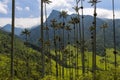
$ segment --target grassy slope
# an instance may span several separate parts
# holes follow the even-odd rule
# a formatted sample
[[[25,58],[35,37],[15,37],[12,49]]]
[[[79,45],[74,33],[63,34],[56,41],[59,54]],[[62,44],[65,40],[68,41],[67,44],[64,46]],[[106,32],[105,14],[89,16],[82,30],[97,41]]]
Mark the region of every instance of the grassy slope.
[[[96,57],[96,61],[98,70],[96,76],[97,74],[97,77],[103,80],[106,80],[113,79],[114,75],[114,58],[113,49],[108,49],[106,50],[107,56],[106,54],[107,58],[107,71],[105,71],[105,57],[104,57],[97,55]],[[86,62],[85,60],[86,70],[86,77],[84,78],[90,78],[86,80],[92,80],[92,76],[91,72],[92,66],[92,52],[90,52],[86,51],[85,54],[86,58],[85,56]],[[65,76],[65,80],[69,80],[71,75],[69,74],[70,68],[65,68],[65,73],[64,71]],[[79,78],[78,76],[77,79],[80,80],[84,77],[80,76],[81,74],[82,76],[82,71],[81,69],[83,68],[78,68],[80,69],[77,69],[79,74]],[[82,66],[81,61],[81,54],[79,51],[78,55],[79,54],[78,62],[79,60],[78,65],[79,66],[81,67]],[[46,75],[45,80],[49,79],[51,80],[55,79],[53,80],[59,80],[55,78],[55,75],[54,76],[49,77],[51,76],[47,76]],[[73,50],[73,55],[75,55],[76,48],[75,48],[72,46],[70,46],[70,49]],[[118,64],[120,64],[120,56],[118,53],[117,55],[117,60]],[[54,66],[52,66],[54,73],[55,74],[55,69],[56,71],[55,67],[55,62],[53,62],[53,64]],[[73,72],[72,76],[73,74],[73,77],[76,77],[75,76],[75,68],[72,68]],[[55,54],[54,50],[53,49],[51,52],[54,56]],[[117,70],[118,70],[117,74],[118,72],[119,74],[119,68],[120,66],[118,66]],[[106,77],[107,75],[112,75],[107,77]],[[71,59],[74,61],[75,58]],[[87,72],[87,68],[89,68],[89,69]],[[62,53],[59,54],[62,56]],[[62,79],[58,78],[61,80],[64,80]],[[67,62],[68,64],[70,63],[68,62]],[[72,78],[74,79],[75,79],[75,78]]]

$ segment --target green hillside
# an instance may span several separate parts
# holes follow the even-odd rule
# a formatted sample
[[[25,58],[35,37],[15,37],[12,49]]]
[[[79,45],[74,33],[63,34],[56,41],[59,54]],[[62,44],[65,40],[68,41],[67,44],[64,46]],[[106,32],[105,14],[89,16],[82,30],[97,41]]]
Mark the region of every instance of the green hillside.
[[[41,74],[42,67],[41,54],[36,48],[32,49],[34,47],[30,45],[25,45],[23,41],[16,37],[15,38],[15,42],[14,47],[15,45],[14,60],[14,70],[15,80],[93,80],[92,73],[92,52],[85,51],[85,74],[83,77],[82,72],[81,54],[79,50],[79,48],[77,52],[77,48],[73,46],[69,45],[63,50],[64,52],[64,54],[61,53],[63,52],[58,50],[57,49],[56,53],[54,49],[51,49],[50,52],[47,52],[45,58],[45,75],[43,78],[41,77],[42,73]],[[7,32],[0,31],[0,71],[0,80],[10,80],[10,61],[11,63],[10,56],[10,48],[11,50],[10,43],[10,33],[5,33]],[[106,50],[107,56],[107,70],[105,70],[105,58],[97,55],[96,58],[97,67],[96,80],[113,80],[114,78],[114,60],[113,49],[108,49]],[[118,78],[120,78],[119,73],[120,56],[118,53],[117,55],[118,69],[116,73]],[[58,70],[58,77],[56,77],[56,70]],[[64,73],[62,73],[62,68],[64,68]],[[64,59],[62,58],[63,54],[65,57]],[[78,57],[77,59],[77,55],[78,53]],[[62,74],[64,74],[64,78],[63,76]],[[79,61],[78,62],[78,63],[75,62]],[[58,67],[55,66],[57,65]],[[57,56],[56,54],[57,52]],[[109,74],[109,78],[108,76]]]

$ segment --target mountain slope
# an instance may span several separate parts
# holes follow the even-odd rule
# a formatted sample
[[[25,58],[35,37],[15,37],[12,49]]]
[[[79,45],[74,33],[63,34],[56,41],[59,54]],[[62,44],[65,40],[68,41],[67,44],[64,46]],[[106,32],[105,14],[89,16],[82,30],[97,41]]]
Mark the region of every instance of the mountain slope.
[[[6,25],[2,27],[2,31],[3,30],[7,32],[11,32],[11,24],[6,24]],[[15,26],[15,35],[21,36],[20,35],[23,29],[21,28],[16,28]]]
[[[52,19],[56,19],[58,23],[61,22],[62,22],[62,18],[59,17],[59,13],[61,12],[54,10],[53,10],[49,16],[47,20],[47,24],[49,28],[49,32],[50,36],[49,34],[51,40],[53,40],[53,30],[51,26],[51,21]],[[84,24],[85,28],[85,37],[86,39],[90,39],[90,34],[89,27],[92,26],[93,18],[92,16],[86,15],[84,16],[84,20],[85,24],[84,22],[85,26]],[[31,32],[30,41],[35,44],[38,44],[38,40],[40,37],[40,25],[38,25],[38,26],[32,29],[31,28]],[[100,29],[99,25],[100,26],[105,22],[101,19],[97,18],[97,20],[98,24],[97,22],[98,30]],[[65,22],[68,22],[70,21],[71,17],[75,17],[77,15],[73,14],[72,15],[68,15]],[[71,36],[73,39],[73,30],[71,32],[72,35]],[[65,38],[67,36],[66,33],[67,33],[65,30]],[[73,29],[73,25],[71,25],[69,26]],[[67,24],[69,23],[65,23]],[[44,31],[45,33],[45,30]]]

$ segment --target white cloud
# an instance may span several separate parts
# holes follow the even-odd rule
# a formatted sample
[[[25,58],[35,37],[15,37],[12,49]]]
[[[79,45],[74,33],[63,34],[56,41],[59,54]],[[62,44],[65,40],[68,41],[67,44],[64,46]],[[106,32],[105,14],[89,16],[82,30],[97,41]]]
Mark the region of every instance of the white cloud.
[[[11,19],[9,18],[0,18],[0,26],[2,27],[7,24],[10,24],[11,23]]]
[[[97,12],[96,10],[97,14],[97,17],[101,18],[105,18],[112,19],[113,16],[112,11],[112,10],[103,9],[101,8],[97,8]],[[84,15],[92,15],[93,17],[93,12],[94,12],[93,8],[84,8]],[[118,18],[116,19],[120,18],[120,14],[119,16],[120,11],[117,11],[116,9],[115,14],[115,18]]]
[[[25,10],[30,11],[30,7],[26,6],[28,7],[25,7]]]
[[[18,11],[22,11],[24,9],[22,7],[18,6],[16,6],[16,8]]]
[[[39,25],[40,23],[40,18],[16,18],[15,21],[15,25],[16,27],[25,28],[30,28],[36,25]],[[2,27],[7,24],[11,24],[11,19],[9,18],[0,18],[0,26]]]
[[[53,2],[47,5],[47,7],[48,15],[53,9],[57,10],[61,11],[59,10],[64,10],[68,11],[68,14],[71,14],[76,12],[71,8],[75,6],[75,1],[73,0],[50,0]],[[97,17],[101,18],[105,18],[112,19],[112,10],[105,9],[101,8],[97,8]],[[84,15],[92,15],[93,17],[93,8],[84,8]],[[120,11],[117,11],[116,9],[115,14],[116,18],[120,18],[120,14],[119,16],[120,12]],[[39,1],[41,0],[37,0]]]
[[[48,15],[53,9],[56,10],[67,10],[68,12],[69,13],[72,8],[71,7],[73,6],[74,2],[73,0],[49,0],[53,2],[49,4],[47,6]],[[40,0],[37,0],[39,3],[40,5]],[[41,8],[39,5],[39,10]],[[72,4],[71,5],[71,3],[72,3]]]
[[[62,9],[67,8],[71,8],[72,4],[71,5],[71,0],[50,0],[53,2],[48,5],[48,9],[54,8],[52,9],[57,8],[55,9],[60,8],[64,8]],[[73,0],[72,2],[74,2]]]
[[[7,14],[7,5],[1,2],[0,3],[0,13],[5,14]]]

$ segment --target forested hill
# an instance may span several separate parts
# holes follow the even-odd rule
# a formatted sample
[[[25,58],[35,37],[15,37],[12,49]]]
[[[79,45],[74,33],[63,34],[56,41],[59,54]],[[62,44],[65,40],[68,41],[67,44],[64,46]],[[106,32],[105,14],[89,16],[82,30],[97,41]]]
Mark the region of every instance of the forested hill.
[[[41,56],[40,52],[37,51],[32,49],[32,48],[27,47],[21,39],[16,36],[15,35],[14,52],[14,68],[15,80],[28,80],[28,75],[30,77],[29,79],[33,80],[37,80],[41,78],[40,77],[41,71],[40,73],[41,67]],[[0,74],[0,80],[10,80],[10,65],[11,61],[10,57],[11,49],[11,40],[10,33],[5,32],[0,30],[0,71],[1,69]]]

